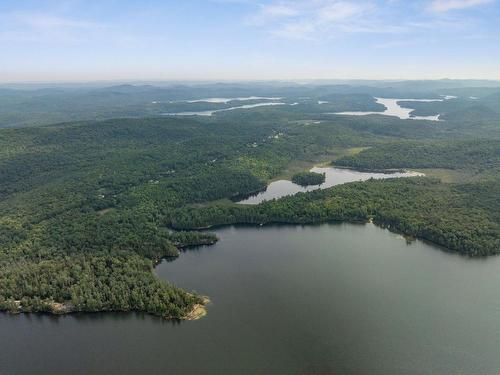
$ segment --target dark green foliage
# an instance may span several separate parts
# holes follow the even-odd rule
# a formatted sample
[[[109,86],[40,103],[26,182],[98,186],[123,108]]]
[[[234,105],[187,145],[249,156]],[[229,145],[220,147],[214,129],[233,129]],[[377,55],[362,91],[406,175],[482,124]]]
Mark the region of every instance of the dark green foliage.
[[[318,185],[324,183],[325,179],[325,174],[323,173],[307,172],[300,172],[292,176],[292,182],[302,186],[314,185]]]
[[[43,127],[2,130],[0,153],[0,277],[3,281],[0,291],[0,299],[5,309],[11,309],[13,301],[20,301],[25,311],[46,311],[55,302],[70,305],[79,311],[116,310],[140,310],[166,316],[180,316],[194,300],[188,295],[162,283],[151,274],[151,267],[137,266],[136,261],[156,262],[163,257],[178,256],[180,248],[213,243],[217,240],[213,234],[171,231],[167,227],[176,208],[243,194],[259,189],[295,157],[315,156],[335,144],[349,142],[356,137],[347,131],[333,131],[325,138],[321,126],[311,131],[302,125],[293,124],[286,130],[283,125],[264,122],[235,124],[187,119],[162,118],[135,120],[114,120]],[[64,274],[72,264],[94,262],[114,265],[100,275],[94,267],[87,267],[66,285],[57,284],[53,287],[37,286],[46,269],[48,275]],[[144,299],[136,300],[126,293],[135,277],[140,294],[155,302],[156,309],[149,306]],[[133,274],[126,262],[113,260],[125,256],[133,263]],[[167,298],[169,290],[179,296],[179,303]],[[82,297],[73,291],[86,289],[91,293]],[[93,293],[93,289],[108,290],[105,294]],[[128,282],[116,284],[125,278]]]
[[[194,304],[201,301],[199,297],[190,294],[162,282],[151,273],[152,263],[133,253],[119,252],[113,254],[99,255],[75,255],[49,260],[32,261],[24,260],[9,264],[3,264],[0,273],[0,307],[11,311],[16,311],[14,301],[19,301],[21,311],[30,312],[42,311],[51,312],[58,312],[57,303],[63,304],[60,309],[70,311],[130,311],[135,310],[148,312],[155,315],[173,318],[181,318],[189,312]]]
[[[468,140],[467,141],[429,142],[406,142],[390,143],[365,150],[355,156],[348,156],[336,161],[336,165],[365,170],[403,168],[441,168],[496,172],[500,171],[500,140]]]
[[[184,86],[165,88],[124,86],[80,91],[1,92],[0,127],[24,124],[40,124],[61,120],[108,118],[117,115],[128,117],[172,111],[228,107],[233,104],[167,103],[171,100],[209,97],[286,96],[289,103],[307,96],[299,105],[261,108],[243,111],[222,112],[212,118],[175,118],[167,117],[77,122],[31,128],[1,129],[0,137],[0,310],[49,311],[62,312],[66,308],[78,311],[137,310],[169,317],[183,317],[201,299],[158,280],[152,272],[152,267],[161,257],[176,257],[180,248],[215,243],[216,237],[211,234],[179,230],[235,223],[310,223],[333,220],[364,221],[372,219],[379,224],[412,236],[424,238],[465,254],[485,255],[498,253],[500,211],[498,169],[498,117],[461,121],[448,114],[449,120],[438,123],[423,121],[406,121],[384,116],[352,117],[324,114],[328,112],[348,110],[375,110],[379,107],[370,95],[408,93],[407,86],[361,88],[344,85],[241,86],[220,84],[203,87]],[[464,168],[482,175],[475,184],[447,185],[425,178],[356,183],[281,199],[250,207],[219,200],[249,193],[263,188],[293,160],[312,161],[351,147],[372,147],[357,156],[343,158],[336,164],[359,168]],[[492,109],[496,96],[493,90],[480,104]],[[430,97],[420,89],[418,96]],[[150,101],[166,101],[158,106]],[[318,99],[332,102],[320,105]]]
[[[450,249],[472,256],[482,256],[500,253],[500,140],[469,140],[468,141],[412,142],[389,143],[367,149],[356,155],[342,158],[334,164],[358,169],[373,170],[401,168],[439,168],[462,169],[479,173],[482,177],[477,182],[464,184],[444,184],[429,178],[395,179],[348,184],[321,191],[316,191],[265,203],[255,207],[209,207],[201,210],[193,209],[182,209],[173,217],[172,226],[179,228],[205,227],[216,224],[249,223],[259,224],[273,222],[298,223],[313,223],[327,221],[366,221],[371,219],[376,223],[411,236],[427,239]]]
[[[185,229],[215,225],[243,223],[261,224],[270,223],[316,223],[330,221],[367,221],[371,219],[378,224],[408,235],[429,240],[448,248],[472,256],[500,254],[500,200],[494,200],[500,193],[499,183],[483,183],[460,186],[447,185],[431,178],[400,178],[402,179],[372,180],[342,185],[327,189],[304,193],[267,202],[257,206],[239,206],[227,207],[213,206],[200,209],[190,208],[181,209],[174,216],[172,226]],[[483,192],[490,189],[490,198],[486,204]],[[481,207],[477,201],[483,202]]]

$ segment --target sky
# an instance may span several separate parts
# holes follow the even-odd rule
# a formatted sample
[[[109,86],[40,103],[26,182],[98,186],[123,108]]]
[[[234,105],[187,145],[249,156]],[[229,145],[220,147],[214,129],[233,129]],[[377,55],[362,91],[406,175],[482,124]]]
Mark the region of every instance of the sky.
[[[0,0],[0,82],[135,80],[262,80],[349,79],[422,79],[457,78],[500,79],[500,0],[229,0]]]

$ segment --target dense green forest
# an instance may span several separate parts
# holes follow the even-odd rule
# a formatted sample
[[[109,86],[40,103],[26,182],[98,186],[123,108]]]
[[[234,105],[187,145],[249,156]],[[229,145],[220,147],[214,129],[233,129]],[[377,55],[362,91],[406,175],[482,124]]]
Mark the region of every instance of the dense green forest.
[[[0,221],[0,301],[11,310],[15,305],[25,311],[61,310],[59,303],[74,311],[122,310],[141,310],[168,317],[182,317],[200,299],[161,282],[152,275],[151,265],[166,256],[179,256],[179,248],[215,242],[215,236],[204,233],[171,231],[168,227],[168,218],[176,208],[230,197],[264,188],[268,180],[277,174],[296,157],[313,159],[329,151],[332,146],[345,147],[360,137],[347,129],[332,129],[330,136],[323,137],[324,126],[310,130],[302,124],[293,124],[286,128],[280,120],[270,125],[262,121],[238,123],[162,118],[137,120],[127,119],[63,124],[51,126],[2,130],[0,141],[0,209],[2,213]],[[145,298],[163,302],[150,305],[145,302]],[[136,277],[134,293],[129,289]],[[118,293],[111,300],[109,293]]]
[[[315,223],[329,221],[373,221],[378,224],[409,236],[423,238],[455,251],[472,256],[499,254],[500,247],[500,140],[464,140],[463,141],[391,142],[366,149],[355,155],[345,156],[335,161],[335,165],[367,170],[379,170],[401,168],[437,168],[460,169],[480,174],[481,178],[473,183],[445,184],[436,179],[424,177],[407,179],[372,180],[362,183],[352,183],[323,190],[300,194],[264,203],[258,206],[213,206],[201,208],[182,208],[172,216],[172,226],[181,229],[192,229],[214,225],[245,223],[261,224],[270,223]]]
[[[440,168],[473,170],[478,172],[493,173],[500,173],[500,140],[476,139],[472,140],[449,141],[429,142],[401,142],[389,143],[365,150],[354,156],[347,156],[335,161],[336,165],[358,169],[372,170],[377,169],[412,168]]]
[[[16,124],[41,124],[62,119],[68,122],[43,126],[0,129],[0,309],[15,311],[143,311],[170,318],[185,318],[195,305],[202,303],[202,298],[156,279],[152,268],[162,257],[177,257],[184,247],[213,244],[217,239],[213,234],[191,230],[217,225],[239,223],[313,223],[327,221],[370,221],[409,236],[427,239],[454,251],[473,256],[496,254],[500,249],[500,190],[499,157],[500,121],[495,117],[433,122],[405,120],[383,116],[351,117],[324,114],[337,110],[375,110],[374,94],[410,94],[409,87],[395,84],[394,87],[296,86],[254,86],[250,87],[217,85],[198,88],[175,87],[163,88],[128,86],[72,92],[47,90],[33,91],[4,90],[0,94],[7,98],[0,109],[2,126],[13,126],[4,116],[9,111],[25,119]],[[381,180],[353,183],[279,199],[255,206],[235,205],[228,199],[264,189],[269,181],[297,162],[307,165],[334,160],[335,165],[361,169],[436,168],[462,170],[479,176],[472,181],[449,184],[427,177]],[[139,110],[133,114],[120,110],[122,105],[133,111],[133,102],[164,100],[169,110],[218,108],[235,104],[172,102],[201,97],[244,97],[253,95],[277,97],[289,104],[304,97],[300,104],[220,113],[212,117],[141,117],[152,113]],[[493,108],[495,88],[469,89],[460,86],[442,91],[430,85],[415,90],[413,97],[439,96],[452,90],[487,93],[483,105]],[[68,101],[85,98],[74,118],[54,98],[66,95]],[[90,108],[96,108],[90,118],[127,117],[98,121],[82,116]],[[103,98],[109,107],[100,114],[94,104]],[[21,108],[35,101],[39,103],[23,114]],[[42,111],[47,103],[52,103],[54,111]],[[36,107],[44,114],[37,117]]]
[[[222,109],[241,105],[274,101],[298,105],[272,109],[284,113],[312,116],[327,113],[347,111],[383,111],[383,106],[375,102],[373,97],[396,98],[438,99],[445,95],[456,95],[459,99],[442,102],[410,102],[407,107],[414,109],[414,115],[441,114],[447,120],[461,122],[493,121],[500,118],[497,105],[500,88],[499,82],[483,81],[442,80],[438,81],[403,81],[399,82],[369,81],[328,83],[314,82],[305,85],[289,82],[231,83],[183,84],[168,83],[142,84],[138,85],[124,84],[109,87],[97,84],[75,85],[22,85],[0,86],[0,128],[51,124],[59,122],[121,118],[141,118],[171,113]],[[188,102],[208,98],[229,98],[234,100],[225,102]],[[274,98],[268,99],[238,100],[251,97]]]
[[[403,234],[428,240],[452,250],[471,256],[497,255],[500,251],[500,203],[498,199],[500,192],[500,183],[495,181],[459,186],[451,186],[430,178],[419,177],[350,183],[323,190],[318,190],[266,202],[256,206],[212,206],[200,208],[186,208],[180,209],[172,215],[172,226],[181,229],[193,229],[215,225],[243,223],[261,224],[274,223],[294,223],[303,224],[335,221],[366,222],[372,220],[377,224]]]
[[[314,185],[318,185],[323,183],[325,180],[325,174],[323,173],[318,173],[307,171],[303,172],[300,172],[293,175],[291,180],[295,183],[302,186]]]

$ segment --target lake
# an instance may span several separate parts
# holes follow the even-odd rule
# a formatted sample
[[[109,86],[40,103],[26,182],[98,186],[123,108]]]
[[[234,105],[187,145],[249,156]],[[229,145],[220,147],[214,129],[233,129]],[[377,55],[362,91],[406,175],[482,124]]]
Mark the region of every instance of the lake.
[[[368,115],[377,114],[381,115],[394,116],[403,119],[423,120],[434,121],[440,121],[440,115],[424,116],[412,116],[411,113],[415,109],[403,107],[398,103],[403,102],[431,102],[448,100],[455,99],[455,96],[444,96],[443,99],[402,99],[380,98],[375,98],[376,102],[385,106],[385,110],[381,112],[376,112],[372,111],[368,112],[362,112],[358,111],[350,112],[344,112],[330,113],[328,114],[347,115]]]
[[[378,179],[404,177],[409,177],[422,176],[422,173],[410,171],[406,172],[384,173],[363,172],[340,168],[328,167],[313,167],[310,171],[318,173],[325,173],[325,181],[322,185],[302,186],[294,183],[288,180],[280,180],[272,182],[267,186],[266,190],[250,196],[238,201],[239,204],[258,204],[264,201],[279,198],[284,196],[296,194],[296,193],[328,188],[340,184],[357,181],[364,181],[373,178]]]
[[[186,251],[175,261],[162,263],[155,269],[159,276],[189,290],[194,290],[211,297],[207,316],[198,321],[175,323],[140,314],[96,314],[55,317],[39,315],[16,315],[0,314],[0,375],[35,374],[39,375],[72,374],[122,375],[127,374],[371,374],[498,374],[500,367],[500,289],[500,258],[470,259],[445,252],[420,240],[409,245],[398,235],[371,225],[325,224],[316,226],[225,227],[216,231],[221,240],[215,245]]]
[[[280,97],[268,97],[254,96],[250,96],[248,97],[244,97],[222,98],[210,98],[198,99],[181,101],[179,102],[196,103],[202,102],[211,103],[226,104],[232,101],[240,101],[263,100],[272,100],[274,101],[284,99]]]
[[[259,103],[243,105],[233,107],[214,110],[196,111],[192,111],[173,113],[164,113],[161,115],[176,116],[211,116],[216,113],[236,110],[239,109],[250,109],[259,107],[272,106],[276,106],[287,105],[286,103],[280,102],[265,102],[263,103]],[[196,101],[189,101],[192,102],[198,102]],[[203,101],[208,101],[206,100],[200,100]],[[220,98],[221,100],[224,98]]]

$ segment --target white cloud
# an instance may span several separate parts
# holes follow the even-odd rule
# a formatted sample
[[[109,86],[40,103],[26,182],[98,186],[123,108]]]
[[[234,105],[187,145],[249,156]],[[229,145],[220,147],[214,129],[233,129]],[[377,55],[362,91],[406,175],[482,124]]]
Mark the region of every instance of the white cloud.
[[[427,6],[422,9],[414,2],[404,2],[400,0],[269,0],[264,3],[256,1],[252,3],[258,11],[250,16],[248,24],[254,26],[258,26],[274,37],[296,39],[324,41],[344,35],[353,34],[399,34],[402,38],[412,32],[422,32],[422,30],[450,30],[467,28],[478,20],[473,17],[460,15],[460,18],[440,17],[435,17],[435,13],[444,13],[450,10],[468,8],[494,2],[496,0],[422,0]],[[434,12],[432,16],[428,11]],[[247,0],[248,5],[252,0]]]
[[[269,27],[270,34],[277,37],[296,39],[323,39],[334,34],[364,32],[377,32],[378,28],[370,28],[365,18],[378,10],[372,0],[361,1],[331,0],[297,0],[295,1],[275,1],[259,6],[259,12],[248,19],[250,24]]]
[[[488,4],[493,2],[495,0],[433,0],[429,5],[428,9],[435,12],[446,12],[452,10],[456,10],[469,8],[482,5]]]
[[[271,33],[275,36],[291,39],[311,39],[311,35],[316,31],[316,27],[313,23],[307,22],[296,22],[292,23],[285,24]]]
[[[319,8],[318,11],[318,17],[320,21],[325,22],[335,22],[345,20],[352,17],[357,16],[368,11],[374,7],[366,4],[358,4],[350,2],[343,1],[339,1]]]
[[[299,14],[299,11],[293,7],[288,5],[280,4],[273,4],[269,5],[263,5],[261,8],[262,15],[273,17],[284,17],[295,16]]]

